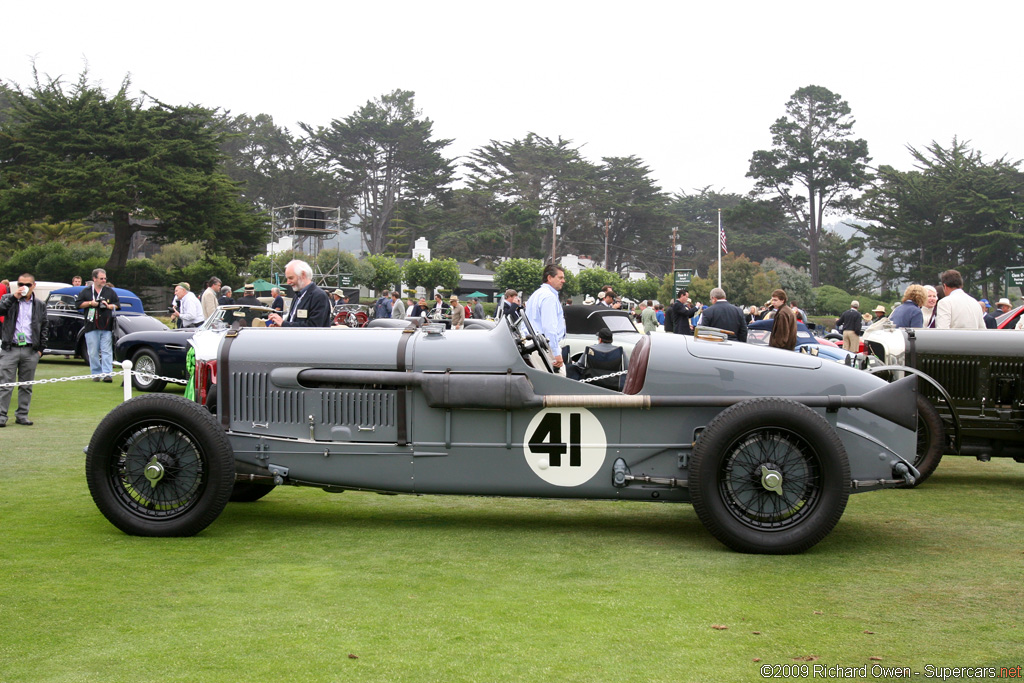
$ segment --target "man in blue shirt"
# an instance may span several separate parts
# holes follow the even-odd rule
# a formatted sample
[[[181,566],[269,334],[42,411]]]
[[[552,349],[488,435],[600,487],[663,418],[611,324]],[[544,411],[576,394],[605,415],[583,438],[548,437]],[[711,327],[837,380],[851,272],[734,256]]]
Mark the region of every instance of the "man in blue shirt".
[[[564,373],[561,369],[564,365],[561,353],[561,342],[566,333],[563,310],[560,301],[560,292],[565,282],[564,270],[557,265],[551,264],[545,267],[542,275],[543,283],[528,299],[526,305],[526,313],[537,334],[542,334],[547,338],[551,351],[553,364],[557,372]]]

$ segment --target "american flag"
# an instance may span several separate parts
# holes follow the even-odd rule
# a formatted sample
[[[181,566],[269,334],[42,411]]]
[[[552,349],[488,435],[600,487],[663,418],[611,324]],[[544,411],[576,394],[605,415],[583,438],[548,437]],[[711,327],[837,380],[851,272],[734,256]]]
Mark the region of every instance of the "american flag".
[[[728,253],[727,245],[726,240],[726,236],[724,228],[720,228],[720,242],[721,248],[723,253]]]

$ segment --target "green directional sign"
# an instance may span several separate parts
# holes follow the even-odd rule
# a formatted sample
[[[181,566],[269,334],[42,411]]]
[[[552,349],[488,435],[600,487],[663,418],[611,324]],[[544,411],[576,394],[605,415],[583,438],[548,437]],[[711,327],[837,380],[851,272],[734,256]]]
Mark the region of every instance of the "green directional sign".
[[[1024,267],[1010,267],[1005,270],[1006,287],[1024,287]]]
[[[338,287],[352,287],[352,273],[342,273],[338,275]]]
[[[694,273],[693,269],[676,269],[674,272],[674,287],[673,298],[678,297],[679,292],[683,290],[688,290]]]

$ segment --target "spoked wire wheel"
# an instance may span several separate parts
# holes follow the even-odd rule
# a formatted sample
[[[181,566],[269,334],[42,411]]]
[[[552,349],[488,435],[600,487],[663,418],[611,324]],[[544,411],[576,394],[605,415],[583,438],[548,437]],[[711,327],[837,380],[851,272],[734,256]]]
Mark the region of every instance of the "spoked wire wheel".
[[[718,480],[720,495],[728,502],[727,509],[737,521],[752,529],[777,530],[800,524],[803,519],[811,515],[820,502],[823,482],[820,463],[815,452],[802,437],[788,430],[776,428],[765,428],[750,431],[740,436],[729,450],[721,465]]]
[[[87,451],[86,472],[91,494],[97,506],[110,522],[128,534],[150,536],[185,536],[197,533],[213,522],[226,505],[234,484],[234,460],[229,440],[214,419],[202,406],[178,396],[151,395],[137,398],[120,405],[103,420],[94,434]]]
[[[721,412],[704,429],[695,446],[691,462],[689,487],[692,501],[699,518],[713,535],[730,548],[743,552],[782,554],[801,552],[813,546],[828,534],[842,515],[849,495],[850,471],[845,451],[835,431],[823,417],[803,404],[783,399],[759,398],[734,405]]]

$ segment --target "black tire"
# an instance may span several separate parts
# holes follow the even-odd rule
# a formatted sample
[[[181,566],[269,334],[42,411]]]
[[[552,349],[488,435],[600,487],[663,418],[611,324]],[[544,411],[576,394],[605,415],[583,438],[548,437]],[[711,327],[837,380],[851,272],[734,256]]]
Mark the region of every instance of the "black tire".
[[[917,450],[914,465],[921,475],[913,486],[916,487],[928,479],[938,466],[944,453],[946,444],[946,436],[943,421],[936,408],[922,395],[918,393],[917,400],[918,415],[917,438]]]
[[[135,388],[141,391],[152,392],[162,392],[166,386],[166,381],[157,379],[152,376],[161,374],[161,364],[155,353],[148,349],[140,349],[134,353],[131,359],[132,363],[132,383]],[[139,376],[138,372],[146,373],[150,376]]]
[[[264,484],[253,482],[242,481],[240,482],[235,482],[230,498],[230,502],[253,502],[258,500],[270,493],[276,486],[273,484]]]
[[[824,418],[806,406],[792,401],[774,398],[758,398],[725,409],[710,422],[699,437],[691,458],[689,490],[695,510],[705,527],[726,546],[741,552],[771,554],[799,553],[812,547],[830,532],[843,514],[850,492],[850,471],[846,453],[836,433]],[[779,482],[770,481],[776,474]]]
[[[94,433],[87,450],[86,475],[91,495],[98,508],[114,526],[131,535],[148,536],[191,536],[203,530],[219,516],[231,495],[235,479],[233,452],[228,438],[212,416],[200,405],[176,395],[157,394],[138,397],[119,405],[104,418]]]

